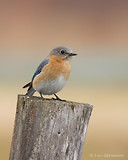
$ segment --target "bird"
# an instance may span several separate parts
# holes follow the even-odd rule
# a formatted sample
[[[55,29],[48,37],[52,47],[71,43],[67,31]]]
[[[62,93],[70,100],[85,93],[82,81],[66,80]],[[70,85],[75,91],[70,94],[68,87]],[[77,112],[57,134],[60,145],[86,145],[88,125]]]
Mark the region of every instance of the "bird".
[[[32,81],[28,83],[22,88],[26,88],[28,87],[27,93],[25,95],[30,97],[31,95],[32,97],[35,92],[38,92],[43,99],[44,99],[43,95],[53,95],[57,98],[52,98],[58,100],[63,100],[59,98],[56,93],[58,93],[65,85],[69,77],[71,68],[70,61],[73,58],[71,57],[78,55],[75,53],[73,53],[71,49],[65,46],[60,46],[53,49],[52,50],[49,54],[40,64],[37,68],[31,80]]]

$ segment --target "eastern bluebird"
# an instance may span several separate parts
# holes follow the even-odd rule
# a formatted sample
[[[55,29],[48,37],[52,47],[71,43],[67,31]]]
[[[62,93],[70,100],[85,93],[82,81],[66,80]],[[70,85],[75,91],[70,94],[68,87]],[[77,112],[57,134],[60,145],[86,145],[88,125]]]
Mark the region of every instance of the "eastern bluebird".
[[[26,94],[28,96],[32,96],[36,91],[39,92],[40,96],[43,98],[42,94],[43,95],[50,95],[54,94],[56,98],[56,99],[61,100],[56,94],[58,92],[64,87],[69,76],[71,67],[69,62],[72,56],[76,56],[78,54],[72,53],[72,50],[66,47],[62,46],[55,48],[52,50],[47,58],[41,62],[34,74],[31,81],[22,88],[24,88],[29,87]]]

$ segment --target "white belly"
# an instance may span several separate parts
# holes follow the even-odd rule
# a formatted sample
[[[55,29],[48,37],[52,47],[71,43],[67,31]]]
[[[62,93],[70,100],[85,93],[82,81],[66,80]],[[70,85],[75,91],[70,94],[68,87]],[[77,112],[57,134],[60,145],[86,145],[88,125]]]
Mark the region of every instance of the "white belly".
[[[60,76],[59,78],[55,80],[43,81],[35,88],[34,89],[40,93],[46,95],[51,95],[58,92],[65,86],[66,82],[66,81],[63,76]]]

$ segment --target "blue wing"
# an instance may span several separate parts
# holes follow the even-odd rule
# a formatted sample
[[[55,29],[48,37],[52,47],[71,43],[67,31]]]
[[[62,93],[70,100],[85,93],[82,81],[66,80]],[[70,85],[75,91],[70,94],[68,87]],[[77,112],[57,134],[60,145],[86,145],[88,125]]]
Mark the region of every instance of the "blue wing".
[[[32,78],[32,82],[35,77],[37,75],[41,72],[44,66],[48,64],[50,60],[49,59],[45,59],[47,60],[42,61],[35,72]]]

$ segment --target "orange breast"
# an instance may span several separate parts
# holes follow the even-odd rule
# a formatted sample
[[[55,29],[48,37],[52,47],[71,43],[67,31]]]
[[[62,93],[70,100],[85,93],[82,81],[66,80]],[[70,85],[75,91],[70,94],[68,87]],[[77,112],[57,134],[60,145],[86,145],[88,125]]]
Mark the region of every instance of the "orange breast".
[[[63,58],[52,56],[49,57],[50,61],[46,66],[45,66],[40,74],[36,76],[33,82],[34,87],[35,86],[39,84],[42,80],[44,81],[57,79],[60,75],[63,75],[66,81],[68,79],[70,72],[71,67],[69,62],[66,60],[61,59]]]

